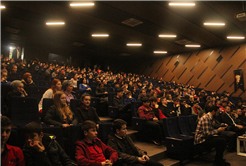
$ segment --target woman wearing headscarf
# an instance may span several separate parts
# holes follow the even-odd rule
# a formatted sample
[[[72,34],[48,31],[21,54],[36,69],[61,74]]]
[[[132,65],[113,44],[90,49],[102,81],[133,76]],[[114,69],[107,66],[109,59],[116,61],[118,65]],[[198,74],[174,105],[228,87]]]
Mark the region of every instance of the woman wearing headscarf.
[[[23,75],[23,79],[21,80],[24,85],[24,89],[26,90],[29,88],[27,87],[33,86],[36,84],[33,82],[31,73],[27,73],[29,72],[26,73]]]
[[[68,107],[69,105],[70,107],[70,101],[71,99],[75,99],[75,97],[72,93],[73,87],[73,82],[70,80],[64,80],[62,84],[62,89],[65,94]]]

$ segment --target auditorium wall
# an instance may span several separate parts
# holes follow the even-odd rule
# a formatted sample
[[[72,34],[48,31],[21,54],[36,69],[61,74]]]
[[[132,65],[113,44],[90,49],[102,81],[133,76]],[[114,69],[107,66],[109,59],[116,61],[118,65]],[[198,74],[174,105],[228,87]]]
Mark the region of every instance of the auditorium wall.
[[[207,90],[214,90],[220,93],[225,90],[231,93],[235,92],[234,91],[234,76],[233,71],[237,69],[243,69],[244,75],[244,81],[246,86],[246,44],[231,46],[221,47],[192,52],[170,56],[165,57],[156,60],[147,64],[141,68],[141,74],[148,75],[152,77],[163,77],[167,81],[175,81],[181,83],[193,85],[199,88],[203,88]],[[246,93],[240,89],[232,96],[240,96],[246,100]]]

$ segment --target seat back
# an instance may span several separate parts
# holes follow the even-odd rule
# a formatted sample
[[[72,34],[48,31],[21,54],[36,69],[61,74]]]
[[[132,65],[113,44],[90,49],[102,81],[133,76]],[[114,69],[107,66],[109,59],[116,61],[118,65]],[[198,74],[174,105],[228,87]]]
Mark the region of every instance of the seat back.
[[[11,89],[11,86],[9,85],[1,84],[1,97],[2,95],[5,99],[8,93]]]
[[[64,145],[63,137],[63,133],[62,128],[58,126],[53,126],[55,127],[44,127],[42,128],[44,133],[46,133],[51,134],[56,136],[56,139],[55,140],[60,144],[63,149],[65,148]]]
[[[36,122],[40,122],[39,117],[38,102],[37,98],[27,97],[11,97],[10,104],[10,108],[9,115],[10,113],[10,118],[15,126],[22,128],[27,124],[30,122],[34,121]]]
[[[107,137],[110,133],[111,131],[112,123],[101,123],[99,126],[98,134],[98,138],[100,138],[106,145],[107,143]]]
[[[191,131],[191,132],[195,132],[196,131],[197,121],[197,115],[190,115],[188,116],[189,120],[189,123]]]
[[[53,105],[54,103],[53,99],[48,98],[44,98],[43,100],[42,111],[41,121],[44,121],[44,117],[45,117],[47,110],[48,112],[49,107]]]
[[[87,91],[80,90],[76,90],[76,98],[79,99],[81,98],[82,94],[83,94]]]
[[[132,117],[138,117],[138,113],[137,112],[138,108],[142,105],[142,102],[141,101],[137,101],[135,102],[131,102],[131,105]]]
[[[37,101],[40,101],[43,95],[48,88],[45,86],[30,86],[29,88],[28,86],[27,92],[29,97],[35,97],[39,100]]]
[[[19,141],[19,137],[18,133],[15,129],[11,129],[11,133],[9,138],[7,142],[7,144],[14,146],[18,146],[19,147],[20,146]]]
[[[40,86],[44,86],[50,88],[52,84],[52,81],[48,81],[40,80],[39,85]]]
[[[182,134],[189,136],[193,136],[192,135],[189,125],[189,118],[186,116],[181,116],[177,117],[179,128]]]
[[[181,137],[177,123],[177,117],[170,117],[162,119],[164,124],[166,135],[168,137],[177,138],[181,138]]]
[[[73,111],[74,112],[76,108],[80,106],[81,104],[81,103],[80,99],[71,99],[70,102],[70,107],[71,111]]]
[[[109,92],[108,95],[108,100],[109,106],[113,106],[113,100],[115,93],[113,92]]]
[[[98,104],[100,100],[100,98],[96,97],[91,97],[91,107],[97,108]]]

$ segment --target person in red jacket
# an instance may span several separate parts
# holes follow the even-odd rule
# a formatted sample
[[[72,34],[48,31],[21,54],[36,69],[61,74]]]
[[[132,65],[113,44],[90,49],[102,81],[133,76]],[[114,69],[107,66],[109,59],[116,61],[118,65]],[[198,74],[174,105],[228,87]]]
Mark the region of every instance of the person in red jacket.
[[[6,143],[10,136],[11,132],[12,125],[12,121],[7,117],[5,116],[1,116],[1,165],[4,166],[25,166],[25,162],[24,157],[22,150],[18,147],[13,146],[9,145]]]
[[[161,120],[162,119],[167,118],[162,112],[159,108],[159,105],[157,103],[157,98],[155,97],[151,97],[150,99],[151,107],[153,111],[154,112],[156,117]]]
[[[118,159],[118,155],[117,151],[106,145],[99,139],[97,137],[97,127],[95,123],[89,120],[88,120],[83,123],[83,124],[81,128],[83,135],[83,139],[81,140],[77,140],[76,143],[76,152],[75,157],[77,161],[78,166],[112,166]]]
[[[152,141],[155,145],[160,146],[162,142],[164,139],[164,129],[163,122],[161,121],[156,117],[154,112],[152,108],[150,106],[149,108],[150,102],[147,96],[142,99],[143,105],[138,108],[138,113],[139,117],[147,120],[145,124],[146,126],[151,128],[153,132],[152,137],[153,135]]]

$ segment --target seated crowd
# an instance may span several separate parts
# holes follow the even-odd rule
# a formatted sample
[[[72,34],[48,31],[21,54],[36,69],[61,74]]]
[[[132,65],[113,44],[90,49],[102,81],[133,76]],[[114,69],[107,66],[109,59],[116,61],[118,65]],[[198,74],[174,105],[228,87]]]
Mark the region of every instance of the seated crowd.
[[[81,140],[77,140],[75,158],[78,165],[111,165],[115,164],[128,165],[161,165],[161,164],[151,160],[146,152],[136,147],[130,137],[126,136],[128,119],[116,119],[112,125],[112,132],[108,137],[108,145],[105,145],[101,140],[97,138],[97,131],[101,122],[98,115],[103,116],[108,116],[109,98],[113,93],[112,106],[117,107],[120,114],[128,114],[131,118],[132,112],[131,103],[136,102],[141,102],[142,104],[137,111],[138,117],[146,120],[146,126],[152,129],[153,133],[149,139],[156,145],[165,144],[165,137],[164,125],[162,119],[171,117],[195,115],[198,115],[197,129],[194,139],[194,145],[198,144],[207,147],[216,147],[215,165],[230,165],[223,160],[223,152],[227,145],[230,152],[235,151],[236,137],[245,133],[246,129],[246,101],[236,100],[226,91],[221,94],[200,89],[190,85],[186,85],[179,83],[163,81],[163,78],[156,79],[129,73],[115,73],[98,69],[82,68],[66,65],[60,65],[53,63],[42,63],[35,60],[27,62],[19,60],[15,63],[13,59],[1,58],[1,85],[10,86],[11,90],[4,96],[0,96],[3,98],[1,107],[2,149],[2,163],[12,162],[16,165],[46,165],[72,165],[74,164],[56,140],[54,136],[42,132],[42,125],[36,122],[32,122],[26,125],[24,129],[26,137],[26,142],[22,150],[19,148],[6,144],[11,131],[11,121],[9,118],[9,105],[11,98],[15,96],[24,97],[28,97],[29,88],[33,86],[38,86],[40,80],[32,80],[33,75],[39,76],[50,82],[51,87],[47,89],[39,100],[38,108],[40,116],[44,117],[43,121],[46,126],[58,126],[62,128],[64,137],[68,137],[69,131],[69,127],[73,125],[82,125],[81,130],[83,137]],[[43,111],[43,100],[47,98],[53,99],[53,103],[45,113]],[[80,99],[80,105],[76,109],[72,110],[70,106],[70,101],[77,98]],[[97,108],[91,107],[91,101],[94,97],[98,99]],[[16,78],[17,74],[21,74],[24,78]]]

